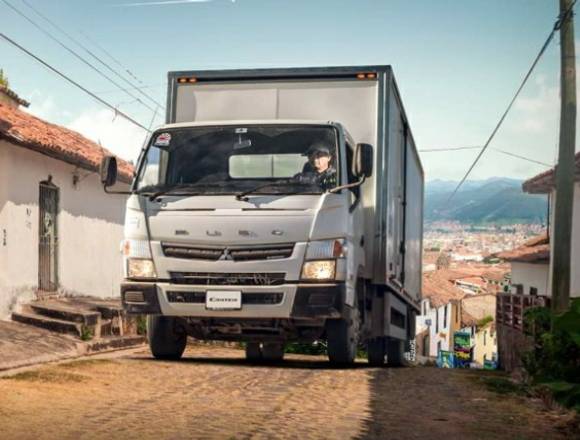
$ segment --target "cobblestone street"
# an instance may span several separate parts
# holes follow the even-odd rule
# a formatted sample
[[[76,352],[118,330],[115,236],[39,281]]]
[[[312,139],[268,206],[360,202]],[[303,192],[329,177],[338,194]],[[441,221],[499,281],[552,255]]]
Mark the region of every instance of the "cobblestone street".
[[[473,380],[473,372],[427,368],[375,369],[362,362],[352,369],[330,369],[324,358],[292,356],[279,365],[263,366],[246,364],[241,350],[195,346],[189,348],[181,362],[153,361],[147,351],[109,359],[92,359],[42,367],[0,379],[0,439],[173,439],[196,438],[252,439],[327,439],[370,438],[375,439],[436,438],[491,439],[557,439],[566,437],[554,428],[550,413],[540,412],[540,407],[508,397],[499,397],[483,388]]]

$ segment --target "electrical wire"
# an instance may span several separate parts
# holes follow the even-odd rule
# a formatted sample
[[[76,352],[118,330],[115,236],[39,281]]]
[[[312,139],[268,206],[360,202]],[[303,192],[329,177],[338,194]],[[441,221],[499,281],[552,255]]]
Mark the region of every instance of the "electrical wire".
[[[510,156],[521,159],[526,161],[544,166],[549,168],[553,168],[553,165],[543,162],[527,157],[493,147],[490,148],[490,149],[497,152]],[[419,153],[427,153],[444,152],[448,152],[462,150],[466,150],[481,149],[483,146],[467,146],[465,147],[437,148],[433,148],[421,150],[418,150]]]
[[[71,54],[76,58],[96,72],[118,88],[123,90],[123,87],[114,80],[104,73],[98,68],[88,61],[75,51],[62,42],[25,14],[6,0],[0,0],[4,3],[11,9],[30,23],[48,37]],[[152,111],[156,109],[145,103],[139,98],[128,91],[124,90],[126,94],[137,100],[142,105]]]
[[[563,21],[567,19],[568,15],[572,12],[573,8],[577,1],[575,0],[566,11],[558,17],[551,31],[522,81],[515,94],[511,100],[491,134],[474,161],[469,168],[467,172],[449,197],[445,203],[444,207],[446,207],[456,194],[481,158],[483,154],[487,149],[504,121],[523,88],[527,82],[536,66],[551,42],[555,34],[560,28]]]
[[[70,34],[57,24],[33,6],[26,0],[21,0],[24,4],[44,20],[64,35],[71,41],[78,45],[80,47],[98,62],[114,74],[126,83],[133,89],[162,109],[164,109],[163,105],[158,102],[153,98],[135,85],[107,63],[94,53],[81,42]],[[157,110],[156,106],[155,112]]]
[[[126,67],[114,56],[102,46],[97,42],[91,38],[85,33],[81,30],[77,31],[88,41],[100,50],[121,68],[125,70],[125,71],[129,76],[137,81],[141,84],[146,84],[142,80],[137,77],[131,70]]]
[[[31,52],[21,45],[0,31],[0,37],[4,40],[20,50],[30,57],[73,85],[92,97],[97,101],[114,111],[118,115],[122,117],[137,126],[148,132],[150,131],[143,125],[125,113],[121,111],[86,88],[39,57]]]

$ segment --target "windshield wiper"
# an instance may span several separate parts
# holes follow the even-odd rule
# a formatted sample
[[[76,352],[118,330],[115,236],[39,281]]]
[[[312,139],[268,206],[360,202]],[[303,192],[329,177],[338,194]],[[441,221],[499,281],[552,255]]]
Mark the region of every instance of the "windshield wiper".
[[[172,193],[172,195],[181,196],[189,195],[190,196],[199,195],[202,193],[196,192],[192,192],[186,191],[188,192],[174,193],[173,191],[182,189],[187,188],[193,186],[190,184],[180,184],[182,185],[177,185],[162,189],[152,193],[146,192],[141,192],[140,194],[149,196],[150,202],[161,196],[167,194]]]
[[[235,199],[242,201],[248,201],[249,199],[247,195],[254,193],[262,189],[286,183],[287,184],[302,186],[313,186],[309,183],[305,182],[299,182],[292,180],[280,180],[273,182],[265,183],[245,191],[239,193],[235,195]],[[290,192],[280,193],[280,195],[289,195],[300,194],[302,191],[294,191]]]

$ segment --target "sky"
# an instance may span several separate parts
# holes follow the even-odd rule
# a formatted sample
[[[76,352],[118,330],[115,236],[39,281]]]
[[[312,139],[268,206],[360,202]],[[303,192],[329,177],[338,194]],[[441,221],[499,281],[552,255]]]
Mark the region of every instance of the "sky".
[[[446,0],[226,0],[186,1],[174,0],[166,5],[127,6],[135,0],[0,0],[1,31],[146,127],[164,124],[164,111],[157,106],[165,104],[167,71],[177,70],[390,64],[393,68],[418,150],[484,145],[551,30],[558,13],[558,0],[488,0],[484,1]],[[482,179],[496,176],[526,179],[545,170],[557,160],[559,105],[559,36],[557,34],[509,115],[469,179]],[[136,158],[145,136],[144,130],[128,122],[0,39],[0,63],[14,91],[31,102],[30,112],[46,120],[74,129],[129,161]],[[445,152],[421,152],[427,180],[460,180],[479,151],[474,149]],[[14,6],[96,66],[123,88],[140,87],[146,97],[133,90],[128,96],[8,7]],[[73,38],[74,42],[36,14],[34,8]],[[543,165],[512,157],[496,150],[506,151],[547,164]],[[84,49],[98,56],[108,67],[98,64]]]

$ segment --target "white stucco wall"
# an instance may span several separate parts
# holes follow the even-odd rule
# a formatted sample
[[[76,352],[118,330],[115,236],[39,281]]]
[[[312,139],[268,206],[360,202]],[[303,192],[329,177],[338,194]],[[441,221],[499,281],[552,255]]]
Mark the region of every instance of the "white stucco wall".
[[[527,295],[530,294],[530,287],[536,287],[539,295],[551,295],[551,290],[549,280],[549,264],[535,264],[519,262],[511,262],[512,274],[512,285],[517,284],[521,284],[523,287],[523,293]],[[511,289],[515,292],[515,288]]]
[[[441,350],[448,351],[454,347],[450,347],[452,339],[450,336],[453,330],[452,327],[454,318],[453,314],[456,308],[450,303],[436,308],[430,306],[429,301],[426,299],[421,302],[421,310],[422,314],[416,317],[416,335],[427,329],[429,330],[429,356],[433,357],[437,357],[438,353],[438,343],[441,343]],[[431,325],[427,325],[427,320],[431,320]],[[444,313],[447,317],[445,323]],[[437,313],[438,315],[438,326],[437,323]],[[424,353],[418,353],[420,356]]]
[[[575,183],[574,198],[572,231],[571,274],[571,286],[570,297],[580,297],[580,183]],[[554,223],[554,219],[556,192],[554,191],[550,197],[551,201],[550,212],[551,235],[553,236],[553,231],[556,226]],[[554,241],[551,239],[551,253],[553,254]],[[551,286],[551,277],[552,269],[550,266],[550,277],[549,282]],[[553,264],[551,260],[550,265]]]
[[[16,300],[30,298],[38,285],[39,193],[39,183],[52,175],[52,181],[59,189],[58,238],[58,281],[60,290],[69,293],[105,297],[118,296],[121,277],[121,258],[119,248],[123,233],[125,197],[105,194],[100,184],[98,175],[21,147],[0,140],[0,318],[6,317]],[[73,187],[73,176],[76,172],[81,181]]]

